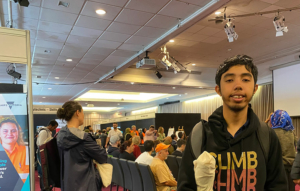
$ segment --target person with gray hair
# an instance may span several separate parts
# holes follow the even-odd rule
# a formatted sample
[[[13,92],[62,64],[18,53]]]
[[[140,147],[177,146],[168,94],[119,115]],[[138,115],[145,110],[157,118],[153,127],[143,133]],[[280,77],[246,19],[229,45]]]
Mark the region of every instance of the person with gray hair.
[[[120,152],[119,145],[120,147],[120,137],[117,135],[115,135],[110,138],[110,142],[111,146],[109,147],[107,153],[108,151],[108,155],[110,155],[114,157],[119,158]]]

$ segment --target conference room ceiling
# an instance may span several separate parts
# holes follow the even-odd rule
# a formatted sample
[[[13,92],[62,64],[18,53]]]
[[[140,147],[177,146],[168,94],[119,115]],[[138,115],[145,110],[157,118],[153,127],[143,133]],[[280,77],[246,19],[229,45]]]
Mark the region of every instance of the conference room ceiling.
[[[168,51],[189,68],[194,71],[201,71],[201,74],[192,74],[180,73],[176,75],[170,72],[162,72],[164,78],[158,79],[152,71],[128,67],[135,63],[137,58],[115,72],[113,78],[96,84],[64,85],[54,85],[58,84],[67,84],[93,82],[104,76],[125,62],[139,51],[178,24],[178,18],[184,19],[211,1],[205,0],[96,0],[91,1],[77,0],[72,0],[68,9],[57,5],[58,1],[48,0],[32,0],[28,8],[19,7],[13,2],[13,19],[15,28],[30,30],[31,34],[32,67],[33,85],[34,105],[60,105],[66,101],[76,98],[90,90],[177,94],[168,100],[164,99],[145,104],[135,103],[121,103],[124,110],[148,107],[169,101],[183,100],[214,93],[214,75],[217,67],[225,58],[237,54],[247,54],[253,57],[257,63],[274,58],[279,53],[290,54],[299,45],[300,23],[298,19],[300,15],[300,10],[284,13],[289,32],[280,37],[275,37],[275,30],[272,21],[275,14],[234,19],[239,37],[237,41],[229,43],[223,28],[225,23],[218,25],[207,20],[214,17],[215,8],[204,16],[200,14],[197,23],[190,27],[183,25],[180,30],[185,32],[168,36],[176,42],[167,44]],[[237,15],[261,11],[299,6],[300,2],[291,0],[233,0],[227,4],[227,14]],[[8,17],[7,12],[7,1],[2,0],[0,4],[0,16],[1,26],[6,26]],[[8,64],[1,63],[0,83],[11,83],[12,79],[4,72]],[[151,49],[150,58],[161,59],[159,46]],[[99,107],[115,106],[116,102],[89,102]],[[26,79],[25,67],[17,64],[17,71],[22,73],[22,78]],[[106,9],[107,14],[103,16],[96,15],[95,9]],[[223,11],[225,0],[218,1],[218,10]],[[163,45],[168,40],[164,39],[156,44]],[[262,72],[266,75],[271,75],[267,72]],[[67,63],[66,59],[73,59]]]

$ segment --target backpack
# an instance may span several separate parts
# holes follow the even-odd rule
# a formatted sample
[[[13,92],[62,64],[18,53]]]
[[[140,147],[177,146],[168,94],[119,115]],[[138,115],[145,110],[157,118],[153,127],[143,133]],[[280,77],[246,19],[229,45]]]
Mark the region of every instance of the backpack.
[[[191,142],[192,152],[195,158],[197,159],[203,151],[203,146],[205,143],[205,131],[202,124],[207,122],[205,120],[201,120],[200,122],[195,125],[191,133],[190,134],[191,138]],[[267,165],[268,160],[270,144],[270,129],[265,122],[260,122],[260,128],[256,131],[259,142],[263,151],[264,157]],[[199,145],[200,147],[202,149],[199,149]]]
[[[42,181],[44,189],[44,190],[48,191],[52,190],[53,187],[57,187],[59,188],[61,187],[61,183],[60,178],[61,177],[60,170],[60,158],[58,149],[57,144],[56,135],[51,140],[44,144],[39,147],[39,152],[41,159],[42,177]]]

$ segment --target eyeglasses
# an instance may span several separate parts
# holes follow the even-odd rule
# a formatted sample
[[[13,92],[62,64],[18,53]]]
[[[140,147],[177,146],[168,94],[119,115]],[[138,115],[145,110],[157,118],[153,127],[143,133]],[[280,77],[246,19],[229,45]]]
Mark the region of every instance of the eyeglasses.
[[[3,134],[7,134],[9,131],[10,130],[4,129],[1,131]],[[10,132],[13,133],[17,133],[18,130],[16,129],[11,129]]]

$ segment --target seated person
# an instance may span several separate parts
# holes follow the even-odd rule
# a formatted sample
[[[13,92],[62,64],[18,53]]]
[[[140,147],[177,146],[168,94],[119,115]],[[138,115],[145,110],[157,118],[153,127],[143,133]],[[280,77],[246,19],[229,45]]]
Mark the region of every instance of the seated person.
[[[135,161],[136,159],[134,155],[133,156],[134,146],[131,140],[127,140],[129,141],[126,141],[121,145],[119,158],[126,159],[126,160]]]
[[[165,162],[169,154],[168,151],[168,147],[169,149],[170,145],[166,145],[163,143],[159,143],[161,144],[158,144],[155,150],[156,150],[156,156],[154,157],[150,167],[155,179],[155,182],[157,187],[157,191],[173,191],[177,190],[177,182],[174,178],[169,168]]]
[[[120,147],[120,139],[118,135],[114,135],[110,138],[110,142],[111,146],[110,146],[107,151],[108,155],[110,155],[114,157],[119,158],[120,152],[119,145]]]
[[[175,149],[174,148],[171,144],[172,142],[172,138],[169,136],[165,138],[164,144],[166,145],[170,145],[170,147],[168,149],[169,154],[172,154],[173,153]]]
[[[172,134],[171,136],[172,140],[171,144],[173,147],[175,151],[177,148],[177,138],[176,134]]]
[[[150,140],[148,140],[144,142],[144,144],[145,152],[144,152],[140,155],[139,156],[135,161],[135,162],[143,164],[150,165],[152,163],[153,157],[151,155],[154,150],[154,142]]]
[[[177,141],[177,147],[176,151],[175,151],[171,154],[173,155],[181,157],[183,156],[183,152],[185,149],[186,145],[186,141],[181,139]]]
[[[132,142],[134,146],[134,148],[133,155],[136,157],[134,158],[138,158],[141,153],[140,146],[139,148],[140,142],[140,137],[138,136],[136,136],[132,138]]]

